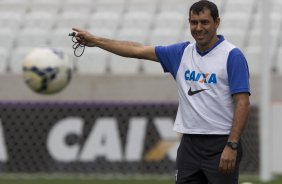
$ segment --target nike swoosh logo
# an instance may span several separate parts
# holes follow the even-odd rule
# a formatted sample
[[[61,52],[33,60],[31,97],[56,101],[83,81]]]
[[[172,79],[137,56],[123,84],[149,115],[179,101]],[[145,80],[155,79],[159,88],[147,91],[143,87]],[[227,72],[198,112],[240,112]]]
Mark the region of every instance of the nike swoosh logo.
[[[209,89],[202,89],[194,91],[191,90],[191,86],[188,92],[188,95],[191,96],[192,96],[203,91],[207,90]]]

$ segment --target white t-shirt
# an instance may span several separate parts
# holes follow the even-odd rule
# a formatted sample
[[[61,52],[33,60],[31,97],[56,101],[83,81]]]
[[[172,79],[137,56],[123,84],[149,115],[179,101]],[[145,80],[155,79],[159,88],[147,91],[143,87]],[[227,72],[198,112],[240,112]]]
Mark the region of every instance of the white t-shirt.
[[[234,110],[234,105],[232,95],[238,93],[245,92],[250,94],[249,78],[249,74],[247,62],[244,56],[240,50],[225,40],[223,36],[219,35],[217,43],[211,49],[204,53],[200,53],[197,48],[195,43],[185,42],[167,46],[158,46],[155,48],[156,54],[165,72],[170,72],[175,79],[177,84],[179,99],[179,106],[174,126],[174,130],[181,133],[190,134],[205,134],[228,135],[230,132]]]

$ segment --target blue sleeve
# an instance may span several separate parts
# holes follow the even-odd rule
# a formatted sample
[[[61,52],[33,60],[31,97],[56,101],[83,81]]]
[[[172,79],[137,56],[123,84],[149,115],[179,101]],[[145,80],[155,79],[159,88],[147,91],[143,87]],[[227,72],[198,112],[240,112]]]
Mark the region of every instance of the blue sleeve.
[[[250,93],[249,72],[248,65],[246,60],[242,52],[237,48],[234,48],[229,54],[227,64],[228,80],[230,88],[230,91],[232,95],[238,93],[240,93],[245,92],[250,94]]]
[[[156,46],[155,48],[155,52],[159,61],[163,68],[164,72],[170,72],[174,78],[175,79],[181,60],[184,50],[187,46],[188,46],[189,42],[181,42],[183,43],[179,43],[167,46]]]

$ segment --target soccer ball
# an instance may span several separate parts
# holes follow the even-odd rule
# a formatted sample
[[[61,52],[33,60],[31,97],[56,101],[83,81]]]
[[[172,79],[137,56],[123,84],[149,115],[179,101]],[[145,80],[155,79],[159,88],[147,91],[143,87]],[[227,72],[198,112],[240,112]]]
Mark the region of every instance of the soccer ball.
[[[34,48],[31,52],[27,54],[23,61],[23,74],[24,80],[28,87],[37,93],[42,94],[52,94],[57,93],[64,89],[67,86],[71,79],[72,74],[73,64],[68,57],[63,51],[59,49],[41,48]]]

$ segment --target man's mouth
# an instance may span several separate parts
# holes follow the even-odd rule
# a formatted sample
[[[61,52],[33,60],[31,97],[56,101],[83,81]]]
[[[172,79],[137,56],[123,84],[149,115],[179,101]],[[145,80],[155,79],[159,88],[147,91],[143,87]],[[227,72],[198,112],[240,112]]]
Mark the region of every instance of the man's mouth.
[[[195,35],[196,39],[200,40],[204,39],[204,35],[196,35],[198,34]]]
[[[206,36],[202,33],[194,33],[195,38],[200,40],[204,39],[204,36]]]

